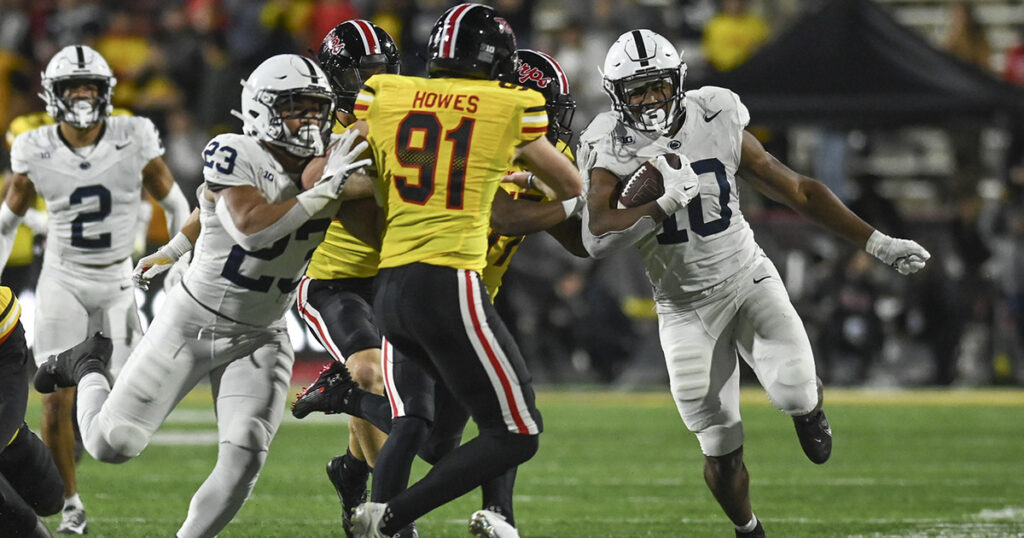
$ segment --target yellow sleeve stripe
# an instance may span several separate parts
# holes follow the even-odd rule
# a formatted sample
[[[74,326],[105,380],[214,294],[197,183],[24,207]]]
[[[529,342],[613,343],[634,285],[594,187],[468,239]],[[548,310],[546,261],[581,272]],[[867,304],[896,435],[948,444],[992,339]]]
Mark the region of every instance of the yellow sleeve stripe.
[[[15,327],[19,320],[21,312],[21,308],[16,298],[12,296],[10,302],[4,310],[3,314],[0,314],[0,344],[4,341]]]

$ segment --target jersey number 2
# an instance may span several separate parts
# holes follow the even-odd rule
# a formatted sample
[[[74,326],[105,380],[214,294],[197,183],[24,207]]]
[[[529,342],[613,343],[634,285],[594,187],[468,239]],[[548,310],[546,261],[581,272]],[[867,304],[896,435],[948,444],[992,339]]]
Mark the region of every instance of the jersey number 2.
[[[419,181],[411,182],[404,176],[394,176],[396,189],[403,200],[419,205],[425,205],[434,193],[440,146],[440,140],[443,128],[436,114],[424,112],[410,112],[399,125],[397,139],[397,159],[402,166],[419,169]],[[463,117],[457,127],[444,133],[444,139],[453,143],[453,148],[447,174],[448,179],[446,205],[447,209],[462,209],[471,138],[475,123],[475,119]]]
[[[82,204],[85,198],[98,197],[99,207],[94,211],[82,212],[72,221],[71,232],[71,245],[79,248],[96,249],[111,248],[111,233],[107,232],[99,234],[95,237],[84,237],[84,223],[103,221],[111,212],[111,193],[107,188],[101,185],[90,185],[77,188],[70,194],[70,205]]]
[[[698,176],[708,173],[714,173],[720,192],[719,197],[720,215],[717,219],[705,221],[701,200],[699,196],[695,197],[687,206],[689,228],[701,237],[706,237],[726,230],[730,224],[732,211],[728,205],[730,197],[731,190],[725,168],[722,162],[716,158],[711,158],[690,163],[691,167]],[[682,243],[689,241],[687,230],[678,228],[677,213],[668,217],[663,223],[663,231],[656,236],[658,243],[664,245]]]

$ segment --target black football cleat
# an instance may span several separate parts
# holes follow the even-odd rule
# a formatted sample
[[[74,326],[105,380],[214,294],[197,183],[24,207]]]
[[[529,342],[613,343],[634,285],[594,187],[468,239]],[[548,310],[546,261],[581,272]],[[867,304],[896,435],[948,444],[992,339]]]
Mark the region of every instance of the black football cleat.
[[[110,380],[108,368],[113,349],[111,340],[98,332],[77,345],[54,356],[50,356],[39,368],[34,377],[33,383],[36,390],[45,394],[52,393],[59,389],[75,386],[85,374],[93,372],[101,373]]]
[[[292,405],[292,412],[293,416],[300,419],[315,411],[319,411],[329,414],[346,412],[347,403],[358,386],[352,378],[345,365],[337,361],[333,361],[324,368],[313,383],[299,393],[296,400]]]
[[[368,500],[366,482],[368,476],[347,476],[345,465],[344,466],[346,455],[333,457],[326,466],[326,472],[328,477],[335,489],[342,506],[342,524],[346,537],[353,538],[352,519],[355,508]]]
[[[736,538],[766,538],[766,535],[764,529],[760,520],[759,519],[755,527],[755,528],[748,532],[742,532],[736,529]]]
[[[832,430],[823,410],[819,409],[818,411],[799,417],[793,417],[793,419],[800,444],[805,454],[813,463],[822,464],[829,459],[832,447]]]

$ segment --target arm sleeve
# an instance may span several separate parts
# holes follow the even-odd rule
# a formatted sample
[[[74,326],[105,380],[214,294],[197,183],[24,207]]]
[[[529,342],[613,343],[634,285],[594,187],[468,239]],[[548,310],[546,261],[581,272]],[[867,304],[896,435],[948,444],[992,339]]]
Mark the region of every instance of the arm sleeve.
[[[162,199],[157,201],[166,214],[169,235],[172,236],[179,231],[191,212],[188,202],[177,183],[174,183],[169,193]]]

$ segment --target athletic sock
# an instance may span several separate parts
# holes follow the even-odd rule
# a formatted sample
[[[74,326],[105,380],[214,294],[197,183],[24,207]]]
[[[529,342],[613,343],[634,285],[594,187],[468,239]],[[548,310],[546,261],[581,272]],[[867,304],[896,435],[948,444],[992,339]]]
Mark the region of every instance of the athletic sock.
[[[736,530],[741,533],[748,533],[754,530],[758,522],[757,518],[752,514],[751,520],[746,524],[742,526],[735,526]]]
[[[64,508],[71,506],[80,509],[84,507],[79,495],[76,493],[68,497],[65,497],[64,502]]]

